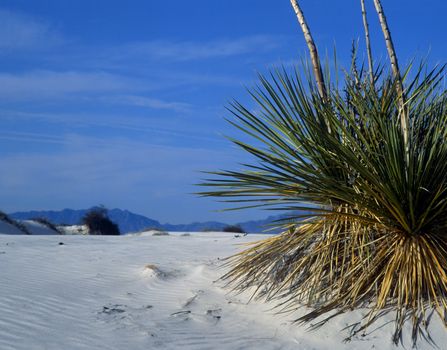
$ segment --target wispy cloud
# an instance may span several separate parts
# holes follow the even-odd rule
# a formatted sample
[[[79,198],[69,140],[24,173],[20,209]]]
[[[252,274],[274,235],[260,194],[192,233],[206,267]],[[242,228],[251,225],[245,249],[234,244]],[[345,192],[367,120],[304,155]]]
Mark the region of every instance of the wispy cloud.
[[[5,51],[31,49],[46,47],[63,42],[62,36],[47,23],[45,21],[37,19],[33,17],[5,10],[0,9],[0,21],[2,28],[0,32],[0,50]]]
[[[0,72],[0,102],[32,101],[46,99],[53,99],[64,98],[73,95],[79,96],[84,95],[86,99],[94,99],[98,101],[156,109],[169,110],[184,112],[191,107],[188,103],[176,101],[167,101],[156,96],[141,95],[141,92],[156,91],[178,88],[184,86],[234,86],[240,85],[244,82],[242,78],[227,76],[202,75],[186,72],[175,73],[171,72],[164,74],[155,72],[147,76],[134,77],[133,75],[112,73],[105,71],[77,70],[67,71],[33,70],[19,73],[10,73]],[[99,93],[104,95],[98,100]]]
[[[0,119],[5,123],[15,123],[15,125],[39,125],[56,131],[52,134],[46,133],[33,133],[6,129],[0,131],[0,140],[6,140],[39,144],[40,143],[56,143],[69,145],[77,139],[67,137],[56,132],[62,128],[77,129],[78,131],[99,129],[114,132],[132,132],[137,137],[147,138],[147,144],[170,144],[174,141],[182,140],[197,143],[205,143],[212,147],[228,146],[228,141],[218,134],[214,134],[204,126],[176,118],[167,118],[154,116],[149,118],[145,117],[128,115],[124,116],[111,114],[91,114],[45,113],[23,112],[0,110]]]
[[[173,41],[161,40],[132,43],[124,45],[118,48],[112,49],[109,58],[116,60],[127,59],[131,57],[147,58],[160,60],[181,61],[200,60],[214,58],[222,58],[252,53],[257,53],[267,52],[272,50],[283,44],[284,38],[268,35],[256,35],[252,36],[229,39],[217,39],[209,42],[187,41]]]
[[[104,72],[52,71],[32,71],[18,74],[6,73],[0,73],[0,100],[15,101],[58,97],[70,94],[83,93],[104,92],[129,90],[138,88],[142,84],[130,78]]]
[[[306,62],[304,58],[304,61],[300,60],[299,57],[297,58],[277,59],[277,60],[267,63],[266,66],[270,69],[281,68],[283,67],[289,69],[289,68],[293,68],[302,67]]]
[[[112,96],[103,98],[102,100],[109,103],[141,107],[151,109],[165,110],[169,110],[179,112],[186,112],[192,109],[192,105],[187,103],[179,102],[166,101],[161,99],[143,96],[133,95],[120,95],[118,96]]]
[[[56,152],[49,153],[1,154],[0,161],[4,170],[0,174],[0,191],[2,195],[1,208],[8,211],[32,207],[38,208],[53,207],[89,207],[95,204],[103,203],[107,205],[130,209],[134,207],[147,208],[152,217],[168,219],[169,213],[178,210],[179,220],[183,211],[191,210],[192,203],[197,200],[192,195],[185,200],[186,193],[192,192],[191,185],[197,181],[197,171],[234,163],[234,156],[226,151],[211,150],[206,147],[196,148],[159,146],[122,138],[104,139],[83,137],[78,135],[67,135],[67,143]],[[21,204],[12,208],[12,202]],[[202,207],[201,211],[210,209]]]
[[[61,144],[65,144],[65,140],[62,136],[44,134],[40,133],[23,132],[7,131],[0,131],[0,140],[5,140],[12,141],[40,143]]]
[[[175,211],[178,218],[199,217],[210,210],[208,201],[201,201],[199,205],[193,204],[193,196],[185,196],[195,190],[191,184],[198,182],[198,171],[229,167],[240,159],[224,138],[217,134],[217,126],[221,121],[222,111],[214,106],[222,100],[214,91],[224,90],[228,92],[251,80],[236,68],[263,53],[269,58],[274,49],[284,44],[284,39],[267,35],[213,39],[205,42],[191,36],[191,41],[175,41],[153,36],[154,40],[140,42],[104,41],[103,47],[93,46],[93,40],[79,41],[58,33],[48,20],[0,10],[0,59],[4,64],[0,70],[0,118],[2,125],[0,132],[0,162],[4,170],[0,174],[0,192],[4,196],[0,208],[10,210],[49,207],[87,207],[98,203],[125,208],[145,208],[156,218],[172,220],[169,213]]]

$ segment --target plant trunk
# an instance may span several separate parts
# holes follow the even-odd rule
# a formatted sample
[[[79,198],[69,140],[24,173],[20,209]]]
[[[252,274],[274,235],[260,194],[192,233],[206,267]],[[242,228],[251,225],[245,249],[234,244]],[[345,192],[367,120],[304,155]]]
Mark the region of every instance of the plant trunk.
[[[365,5],[365,1],[361,0],[361,4],[363,21],[365,36],[367,54],[369,69],[369,73],[370,77],[371,85],[374,86],[374,77],[373,64],[371,48],[370,42],[369,27],[367,19],[367,15]]]
[[[309,48],[313,70],[319,93],[320,97],[325,101],[329,100],[328,99],[327,93],[322,71],[321,64],[316,46],[311,34],[310,30],[307,24],[303,13],[299,5],[297,0],[291,0],[292,6],[295,12],[304,35],[308,48]]]
[[[406,100],[405,99],[402,78],[399,69],[398,62],[394,46],[391,35],[383,9],[382,5],[380,0],[374,0],[375,7],[379,18],[380,23],[385,39],[387,49],[391,64],[393,74],[396,81],[396,88],[398,96],[399,102],[399,112],[400,120],[404,141],[405,152],[407,164],[408,165],[409,158],[408,135],[409,132],[408,127],[408,117],[405,104]]]

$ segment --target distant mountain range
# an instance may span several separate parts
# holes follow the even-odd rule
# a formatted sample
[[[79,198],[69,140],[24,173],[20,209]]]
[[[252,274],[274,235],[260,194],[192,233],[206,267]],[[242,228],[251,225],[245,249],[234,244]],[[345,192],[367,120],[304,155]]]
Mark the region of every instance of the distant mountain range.
[[[118,225],[122,233],[137,232],[142,230],[151,228],[169,231],[184,231],[189,232],[206,231],[219,231],[229,224],[213,221],[203,222],[196,222],[188,224],[162,224],[158,221],[138,214],[133,213],[127,210],[115,209],[110,209],[108,213],[109,218]],[[56,224],[76,225],[81,223],[83,217],[90,209],[75,210],[71,209],[66,209],[58,211],[35,211],[17,212],[9,214],[10,217],[19,220],[27,220],[42,217],[47,219]],[[261,233],[269,229],[269,225],[276,220],[280,219],[285,216],[270,216],[263,220],[258,220],[243,222],[237,224],[242,227],[245,232],[252,233]],[[270,233],[277,233],[279,230],[267,231]]]

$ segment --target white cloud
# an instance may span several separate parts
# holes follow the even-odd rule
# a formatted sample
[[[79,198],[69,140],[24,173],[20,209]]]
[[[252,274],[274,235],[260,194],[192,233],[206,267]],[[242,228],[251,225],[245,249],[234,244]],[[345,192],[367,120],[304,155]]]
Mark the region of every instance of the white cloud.
[[[257,53],[270,51],[282,45],[283,39],[280,37],[265,35],[258,35],[232,39],[220,39],[209,42],[177,41],[176,42],[161,40],[128,44],[112,51],[110,59],[129,59],[129,57],[152,58],[152,59],[178,61],[200,60],[212,58],[225,57],[240,55],[251,53]]]
[[[191,122],[187,119],[169,118],[155,116],[147,117],[112,114],[94,114],[44,113],[40,113],[9,111],[0,111],[0,120],[9,123],[13,122],[17,125],[38,125],[43,126],[50,130],[57,130],[69,128],[82,131],[86,128],[90,130],[100,129],[115,132],[134,132],[137,137],[148,137],[148,144],[171,143],[180,140],[205,143],[212,147],[227,147],[230,143],[219,134],[211,132],[200,124]],[[39,144],[40,143],[56,143],[69,145],[73,140],[62,135],[24,132],[20,131],[3,129],[0,133],[0,140],[4,140]]]
[[[107,139],[107,140],[83,137],[78,135],[68,135],[65,145],[54,152],[45,154],[28,152],[24,154],[0,155],[3,170],[0,174],[0,191],[4,199],[9,199],[15,203],[27,203],[21,205],[38,207],[67,206],[90,206],[94,204],[116,202],[120,207],[129,208],[137,201],[145,202],[149,205],[157,206],[156,199],[177,196],[183,197],[198,180],[201,176],[197,171],[235,164],[234,154],[202,148],[173,147],[153,145],[121,138]],[[9,202],[3,200],[3,205]]]
[[[122,76],[101,72],[88,72],[66,71],[61,72],[53,71],[33,71],[19,74],[0,73],[0,100],[13,101],[29,100],[58,97],[71,94],[118,91],[135,89],[142,85],[139,82]]]
[[[212,210],[222,209],[224,205],[216,203],[214,199],[199,198],[191,193],[204,189],[194,185],[206,176],[199,170],[211,170],[223,167],[233,167],[237,160],[234,156],[224,151],[220,152],[204,149],[161,147],[115,139],[99,142],[79,138],[77,147],[67,149],[63,148],[56,154],[33,153],[9,155],[0,154],[0,161],[3,169],[0,173],[0,192],[2,196],[0,203],[0,210],[8,212],[37,209],[88,208],[94,205],[103,204],[110,208],[118,207],[147,215],[161,221],[175,223],[209,219],[235,222],[247,219],[248,212],[244,211],[242,220],[239,213],[212,213]]]
[[[140,95],[142,91],[155,91],[163,89],[194,85],[217,85],[221,86],[242,84],[242,79],[238,80],[232,77],[205,76],[181,72],[180,74],[168,73],[159,81],[152,77],[136,77],[111,73],[103,71],[69,71],[35,70],[18,73],[12,73],[0,72],[0,102],[33,101],[37,100],[62,98],[72,95],[83,95],[86,100],[91,99],[102,102],[144,107],[155,109],[170,110],[182,112],[189,110],[191,106],[187,103],[176,101],[167,101],[154,96],[144,96]]]
[[[0,35],[0,49],[4,51],[29,49],[45,47],[63,42],[61,36],[47,23],[41,20],[36,19],[32,17],[5,10],[0,10],[0,18],[1,28]]]
[[[151,77],[136,77],[100,71],[66,71],[34,70],[18,73],[12,73],[0,72],[0,102],[32,101],[46,99],[55,99],[75,95],[83,94],[86,100],[91,99],[104,102],[166,110],[183,111],[189,110],[191,106],[187,103],[176,101],[167,101],[154,96],[141,96],[141,92],[164,90],[184,86],[205,86],[212,85],[223,86],[240,85],[247,82],[240,78],[225,76],[212,76],[192,74],[181,72],[177,74],[169,72],[164,75]],[[98,99],[98,93],[104,94]]]
[[[0,140],[16,141],[23,142],[35,142],[40,143],[61,144],[65,144],[65,139],[60,136],[42,134],[42,133],[23,132],[7,131],[0,131]]]
[[[120,95],[118,96],[110,96],[102,99],[103,101],[115,104],[120,104],[132,106],[142,107],[151,109],[166,110],[170,110],[178,112],[184,112],[188,111],[192,108],[191,104],[180,102],[165,101],[160,99],[145,96],[129,95]]]

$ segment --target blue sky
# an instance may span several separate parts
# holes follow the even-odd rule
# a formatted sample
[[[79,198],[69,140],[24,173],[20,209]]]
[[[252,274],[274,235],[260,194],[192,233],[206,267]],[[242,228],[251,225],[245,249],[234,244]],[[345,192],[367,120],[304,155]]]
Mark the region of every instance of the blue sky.
[[[222,213],[214,211],[225,207],[212,199],[205,199],[189,194],[198,190],[194,185],[203,177],[199,170],[235,169],[248,158],[221,136],[237,134],[223,119],[230,116],[224,108],[233,97],[251,106],[245,88],[256,84],[256,73],[281,64],[289,68],[308,52],[288,0],[163,1],[67,0],[1,0],[0,5],[0,119],[2,127],[0,131],[0,209],[8,212],[33,209],[84,208],[99,204],[126,209],[166,222],[174,223],[209,220],[235,222],[268,216],[266,212],[250,211]],[[445,16],[447,5],[444,1],[383,0],[401,63],[430,54],[430,63],[444,63],[447,51],[445,43]],[[359,1],[302,0],[301,3],[322,55],[332,53],[335,42],[340,64],[347,67],[352,39],[363,39]],[[369,4],[374,56],[385,63],[386,54],[375,14]]]

